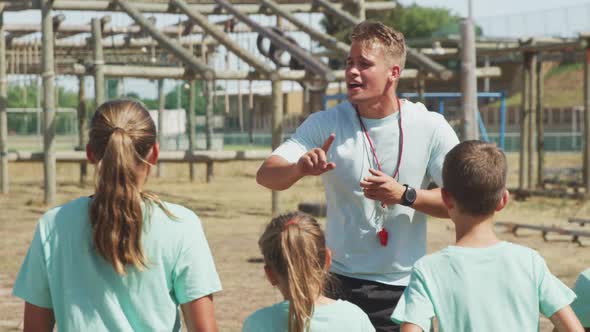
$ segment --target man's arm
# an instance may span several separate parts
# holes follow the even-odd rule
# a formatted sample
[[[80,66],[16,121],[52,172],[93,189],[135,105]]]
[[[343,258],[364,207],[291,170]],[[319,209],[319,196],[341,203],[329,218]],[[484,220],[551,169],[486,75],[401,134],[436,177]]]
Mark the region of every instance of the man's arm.
[[[360,182],[360,186],[363,188],[365,196],[370,199],[377,200],[388,206],[401,203],[406,187],[398,182],[392,177],[380,171],[376,170],[370,169],[372,176],[368,176]],[[433,189],[416,189],[416,199],[411,207],[428,215],[440,218],[449,218],[448,212],[442,200],[440,188]]]
[[[335,134],[331,134],[326,140],[321,148],[315,148],[307,152],[299,159],[297,163],[291,163],[282,157],[273,155],[266,159],[258,171],[256,177],[257,183],[271,190],[284,190],[289,188],[304,176],[311,175],[315,176],[320,175],[335,168],[335,163],[327,161],[326,154],[335,138]]]
[[[559,310],[550,317],[550,318],[556,329],[560,332],[584,332],[585,330],[569,305]]]
[[[291,163],[282,157],[276,155],[272,155],[263,162],[256,175],[256,179],[257,183],[271,190],[284,190],[289,188],[304,176],[300,171],[296,163]]]

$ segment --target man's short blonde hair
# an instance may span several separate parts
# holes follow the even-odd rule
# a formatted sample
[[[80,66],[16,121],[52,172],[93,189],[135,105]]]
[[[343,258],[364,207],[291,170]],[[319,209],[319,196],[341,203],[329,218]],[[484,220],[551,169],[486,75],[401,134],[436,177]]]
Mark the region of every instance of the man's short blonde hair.
[[[351,40],[354,42],[360,42],[362,47],[374,47],[377,45],[382,47],[385,56],[387,60],[399,65],[400,69],[404,69],[406,57],[406,48],[404,35],[400,32],[380,22],[364,21],[355,26],[351,34]]]

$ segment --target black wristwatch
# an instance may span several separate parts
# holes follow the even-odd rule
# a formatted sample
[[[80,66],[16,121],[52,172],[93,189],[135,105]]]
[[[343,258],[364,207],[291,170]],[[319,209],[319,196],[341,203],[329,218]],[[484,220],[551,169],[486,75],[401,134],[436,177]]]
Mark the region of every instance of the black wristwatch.
[[[406,188],[402,196],[402,200],[401,200],[400,204],[406,206],[412,206],[415,201],[417,196],[416,191],[414,188],[406,184],[403,184]]]

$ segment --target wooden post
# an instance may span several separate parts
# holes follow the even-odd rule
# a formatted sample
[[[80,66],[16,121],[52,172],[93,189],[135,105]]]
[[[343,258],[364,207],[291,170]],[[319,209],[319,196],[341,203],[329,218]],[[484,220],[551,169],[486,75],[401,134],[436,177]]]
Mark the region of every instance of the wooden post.
[[[237,105],[238,115],[238,123],[240,131],[242,134],[244,131],[244,125],[243,104],[243,97],[241,88],[242,86],[242,81],[238,81]]]
[[[78,75],[78,106],[77,110],[79,142],[78,149],[80,151],[85,151],[87,143],[88,134],[87,115],[87,111],[85,101],[85,75]],[[82,186],[86,183],[87,169],[87,164],[85,161],[80,163],[80,185]]]
[[[42,24],[42,46],[43,50],[42,59],[42,73],[44,98],[43,102],[44,124],[44,200],[45,204],[53,204],[55,200],[56,190],[56,165],[54,143],[55,129],[55,125],[54,121],[55,117],[54,64],[54,45],[53,22],[51,15],[51,9],[52,1],[48,0],[41,0]]]
[[[282,127],[283,113],[283,102],[282,81],[276,80],[272,82],[272,103],[273,107],[272,120],[272,149],[274,150],[282,143],[283,137]],[[279,191],[272,191],[272,215],[277,216],[280,210],[279,203]]]
[[[416,82],[417,82],[417,87],[418,99],[421,103],[425,103],[425,96],[426,88],[425,79],[425,75],[423,72],[419,72]]]
[[[543,63],[541,59],[537,59],[536,74],[536,111],[537,133],[537,158],[537,187],[544,188],[544,163],[545,159],[544,142],[544,115],[543,98],[544,90]]]
[[[101,24],[100,19],[96,18],[91,19],[92,31],[93,50],[94,62],[94,85],[96,108],[105,102],[105,90],[104,61],[102,42],[102,28]]]
[[[163,90],[164,82],[163,80],[158,80],[158,97],[159,101],[158,116],[158,141],[161,150],[163,150],[165,141],[164,140],[164,117],[165,99],[165,95]],[[164,169],[162,162],[158,162],[157,173],[157,177],[162,177],[164,174]]]
[[[6,194],[9,192],[7,143],[7,134],[8,130],[7,125],[7,85],[6,62],[6,40],[4,34],[4,12],[3,9],[0,13],[0,188],[1,193]]]
[[[530,65],[532,54],[527,52],[523,53],[522,80],[522,84],[521,115],[519,120],[520,126],[520,143],[519,166],[519,183],[518,187],[520,191],[524,190],[526,185],[525,171],[528,169],[528,159],[527,155],[529,150],[528,145],[529,141],[528,138],[530,130],[529,126],[530,124],[529,117],[530,105],[529,90],[531,86],[530,83],[530,75],[529,73],[531,69]]]
[[[206,87],[204,90],[205,94],[206,109],[205,120],[206,142],[206,149],[211,151],[212,147],[212,142],[214,130],[214,81],[212,80],[205,81]],[[206,182],[208,183],[212,181],[213,177],[213,162],[207,162],[206,171]]]
[[[196,83],[195,79],[190,81],[189,102],[189,106],[187,110],[187,127],[188,145],[189,155],[192,156],[194,152],[195,148],[195,115],[196,93]],[[195,175],[195,165],[191,160],[189,163],[189,167],[190,181],[193,182]]]
[[[536,185],[537,178],[533,175],[534,173],[536,145],[536,126],[537,96],[536,98],[537,91],[536,87],[537,83],[536,75],[537,65],[537,53],[532,53],[529,65],[529,71],[528,69],[529,78],[528,82],[530,86],[528,89],[529,96],[528,106],[529,122],[528,127],[529,129],[527,139],[528,155],[527,153],[528,160],[527,177],[528,189],[533,189]]]
[[[255,116],[254,101],[252,85],[252,81],[250,79],[249,84],[248,104],[249,124],[248,132],[249,138],[249,143],[252,144],[254,143],[254,139],[253,135],[254,129]]]
[[[583,155],[583,171],[586,199],[590,199],[590,44],[586,39],[586,44],[584,62],[584,82],[583,86],[584,92],[584,137],[583,148],[584,146]]]
[[[478,109],[477,106],[477,88],[476,65],[475,32],[474,23],[470,18],[466,18],[461,23],[461,38],[462,42],[461,49],[461,81],[462,105],[463,113],[462,140],[468,140],[479,139],[479,134],[477,116]]]

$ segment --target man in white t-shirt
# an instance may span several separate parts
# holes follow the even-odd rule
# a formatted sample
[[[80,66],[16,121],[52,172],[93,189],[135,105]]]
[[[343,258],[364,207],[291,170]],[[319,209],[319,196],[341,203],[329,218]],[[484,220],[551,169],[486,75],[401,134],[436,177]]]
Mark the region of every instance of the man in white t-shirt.
[[[272,190],[286,190],[304,176],[321,176],[325,187],[328,214],[326,230],[327,244],[333,251],[333,263],[331,270],[339,282],[340,290],[331,295],[355,303],[367,313],[377,331],[398,331],[399,327],[391,322],[390,315],[408,283],[412,265],[426,253],[426,215],[448,217],[439,189],[425,189],[432,180],[440,186],[442,166],[446,153],[459,142],[455,132],[441,115],[428,111],[423,104],[397,99],[396,90],[405,61],[405,42],[402,34],[378,22],[363,22],[355,27],[351,35],[352,43],[346,66],[346,77],[348,100],[330,109],[310,115],[290,139],[283,143],[261,166],[257,175],[257,182]]]

